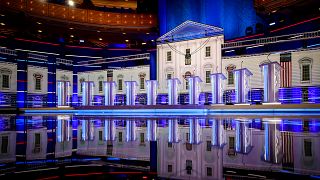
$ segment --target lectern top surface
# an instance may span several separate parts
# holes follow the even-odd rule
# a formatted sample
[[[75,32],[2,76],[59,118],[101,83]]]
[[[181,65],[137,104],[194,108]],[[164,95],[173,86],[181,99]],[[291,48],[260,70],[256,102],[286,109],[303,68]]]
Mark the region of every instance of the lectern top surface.
[[[249,69],[245,68],[240,68],[242,69],[236,69],[232,71],[234,72],[241,71],[245,72],[246,75],[253,75],[251,71]]]
[[[276,64],[274,65],[280,66],[279,62],[275,61],[271,62],[267,62],[259,65],[259,67],[263,67],[261,66]]]
[[[220,79],[226,79],[226,76],[222,73],[212,73],[214,74],[210,74],[210,77],[214,76],[218,76],[222,78]]]
[[[188,40],[204,38],[216,36],[223,35],[223,30],[222,28],[209,25],[196,22],[188,20],[184,22],[175,28],[163,35],[157,39],[157,43],[160,44],[168,43],[173,42],[184,41]]]

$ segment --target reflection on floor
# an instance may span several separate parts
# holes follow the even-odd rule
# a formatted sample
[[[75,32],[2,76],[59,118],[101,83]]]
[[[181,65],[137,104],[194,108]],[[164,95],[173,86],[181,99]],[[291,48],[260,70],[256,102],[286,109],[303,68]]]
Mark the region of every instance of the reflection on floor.
[[[14,166],[22,162],[26,163],[41,160],[49,160],[71,158],[95,158],[100,157],[99,163],[104,164],[110,160],[118,160],[135,161],[127,167],[139,169],[143,168],[147,169],[151,166],[150,162],[153,158],[157,158],[157,173],[158,177],[185,179],[191,178],[196,179],[221,179],[230,175],[223,169],[233,169],[233,176],[237,174],[237,170],[248,170],[260,172],[282,172],[287,171],[307,175],[320,175],[320,155],[316,152],[320,147],[320,123],[317,118],[272,118],[268,117],[256,118],[241,117],[237,118],[225,117],[182,117],[134,118],[58,115],[60,116],[0,116],[0,162],[5,167]],[[149,141],[157,141],[157,157],[150,156],[152,150]],[[250,177],[257,174],[246,174]]]

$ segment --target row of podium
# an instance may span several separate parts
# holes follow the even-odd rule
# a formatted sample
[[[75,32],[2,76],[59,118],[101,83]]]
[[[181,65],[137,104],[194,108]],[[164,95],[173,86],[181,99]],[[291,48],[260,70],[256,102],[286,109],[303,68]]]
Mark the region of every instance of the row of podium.
[[[259,65],[262,72],[264,87],[264,103],[273,103],[278,102],[278,93],[280,85],[280,66],[278,62],[270,62]],[[245,104],[249,102],[250,78],[253,74],[246,68],[238,69],[233,71],[235,84],[235,104]],[[212,99],[212,104],[223,104],[223,94],[226,77],[221,73],[210,74]],[[195,105],[199,104],[200,88],[201,78],[197,76],[192,76],[187,78],[188,84],[189,104]],[[57,81],[58,106],[68,106],[68,100],[70,97],[70,81]],[[84,81],[82,84],[82,106],[92,106],[94,98],[94,81]],[[177,78],[167,79],[168,87],[168,105],[178,105],[178,96],[180,80]],[[116,81],[109,81],[104,83],[105,106],[113,106],[114,104],[116,92]],[[156,105],[157,91],[159,85],[156,80],[146,80],[147,88],[147,105]],[[126,105],[135,105],[135,101],[137,85],[137,81],[125,81],[126,91]]]

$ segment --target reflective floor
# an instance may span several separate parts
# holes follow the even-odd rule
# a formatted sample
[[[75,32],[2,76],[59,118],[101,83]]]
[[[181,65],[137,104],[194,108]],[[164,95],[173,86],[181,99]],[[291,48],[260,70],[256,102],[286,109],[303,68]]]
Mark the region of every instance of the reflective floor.
[[[222,116],[160,116],[156,117],[82,116],[63,115],[49,116],[30,116],[0,115],[0,179],[18,178],[27,176],[36,179],[59,179],[63,178],[88,179],[183,179],[281,179],[294,177],[304,179],[315,179],[320,178],[320,117],[312,116],[286,117],[258,117],[241,115],[232,117]]]

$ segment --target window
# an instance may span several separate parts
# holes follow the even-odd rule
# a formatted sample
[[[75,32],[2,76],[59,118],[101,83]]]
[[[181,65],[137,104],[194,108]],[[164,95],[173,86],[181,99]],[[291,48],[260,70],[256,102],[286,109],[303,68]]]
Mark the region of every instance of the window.
[[[210,77],[211,71],[206,71],[206,83],[210,83]]]
[[[189,142],[189,133],[186,133],[186,142]]]
[[[167,79],[172,79],[172,74],[170,73],[167,74]]]
[[[172,61],[172,56],[171,51],[168,51],[167,54],[167,61],[170,61],[168,62]]]
[[[140,89],[145,89],[145,80],[142,76],[140,79]]]
[[[82,78],[80,80],[80,93],[84,92],[83,91],[83,82],[86,80]]]
[[[99,92],[102,92],[103,90],[103,81],[99,81]]]
[[[207,142],[206,146],[207,145],[206,149],[208,150],[206,151],[211,151],[211,141],[207,141]]]
[[[40,142],[41,138],[40,133],[35,133],[35,138],[34,149],[34,153],[39,153],[40,151]]]
[[[205,53],[205,57],[210,57],[211,55],[211,47],[209,46],[207,47],[206,47],[205,51],[206,49]]]
[[[186,49],[185,61],[185,65],[191,65],[191,58],[190,49]]]
[[[172,148],[172,142],[168,142],[168,148]]]
[[[123,80],[122,79],[118,79],[118,90],[121,91],[123,90]]]
[[[99,131],[99,141],[103,141],[103,135],[102,131]]]
[[[236,66],[231,64],[226,67],[228,79],[228,85],[233,85],[234,83],[234,77],[233,70],[236,69]]]
[[[191,73],[188,71],[187,71],[184,76],[185,80],[185,84],[186,90],[190,87],[189,86],[188,78],[191,77]]]
[[[308,157],[312,156],[312,143],[310,139],[305,139],[304,142],[304,153],[306,157]]]
[[[190,138],[189,140],[189,133],[186,133],[186,149],[187,151],[191,151],[192,149],[192,145],[193,144],[189,143]]]
[[[140,143],[143,144],[145,143],[145,140],[144,133],[140,133]]]
[[[3,76],[2,74],[2,88],[9,88],[9,75],[4,74]]]
[[[168,172],[172,172],[172,165],[168,165],[168,169],[167,170]]]
[[[41,90],[41,79],[37,78],[35,84],[35,90]]]
[[[191,175],[192,167],[192,161],[190,160],[186,160],[186,166],[187,174]]]
[[[311,75],[312,71],[312,64],[313,60],[310,58],[306,57],[299,60],[300,68],[300,72],[301,82],[304,83],[310,83],[312,79]]]
[[[234,150],[234,148],[235,138],[233,137],[229,137],[229,148],[230,150]]]
[[[302,65],[302,81],[310,81],[310,65]]]
[[[207,167],[207,176],[212,176],[212,168],[211,167]]]
[[[8,141],[8,136],[2,136],[1,152],[2,154],[7,153],[8,153],[8,143],[9,139]]]
[[[119,132],[118,136],[119,135],[119,136],[118,139],[119,137],[119,142],[122,142],[122,132]]]

